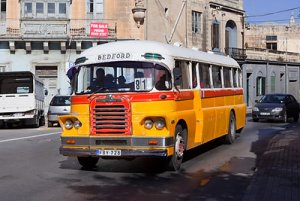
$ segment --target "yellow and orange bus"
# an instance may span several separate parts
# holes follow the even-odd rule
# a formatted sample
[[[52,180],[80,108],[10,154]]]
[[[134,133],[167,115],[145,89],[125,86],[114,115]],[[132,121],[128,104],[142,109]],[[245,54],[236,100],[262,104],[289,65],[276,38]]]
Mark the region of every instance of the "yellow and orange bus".
[[[90,48],[82,53],[68,73],[72,81],[71,114],[59,117],[59,122],[62,128],[60,153],[66,156],[75,156],[83,167],[92,169],[98,162],[99,158],[113,158],[158,157],[166,158],[170,169],[176,170],[180,168],[185,151],[217,138],[223,138],[226,143],[233,143],[236,137],[236,133],[241,131],[245,125],[246,117],[246,106],[243,100],[243,90],[241,84],[241,70],[236,61],[228,57],[151,41],[117,41]]]

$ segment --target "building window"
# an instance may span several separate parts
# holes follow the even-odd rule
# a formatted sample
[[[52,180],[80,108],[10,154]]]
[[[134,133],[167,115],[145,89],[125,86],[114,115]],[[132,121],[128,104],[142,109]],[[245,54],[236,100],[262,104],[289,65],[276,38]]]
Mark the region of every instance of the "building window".
[[[94,0],[88,0],[87,3],[88,12],[91,13],[93,13],[94,9]]]
[[[41,14],[45,13],[44,12],[44,4],[42,3],[36,3],[36,13]]]
[[[53,2],[45,3],[41,1],[43,0],[23,0],[22,7],[23,7],[22,12],[22,17],[26,17],[35,18],[33,17],[40,18],[45,18],[49,17],[54,18],[67,18],[68,8],[68,4],[69,0],[52,1]]]
[[[55,3],[48,3],[48,14],[55,14]]]
[[[275,35],[267,35],[266,38],[266,49],[273,50],[277,50],[277,36]]]
[[[192,33],[201,33],[201,14],[200,12],[192,11]]]
[[[265,77],[262,77],[260,76],[256,78],[256,96],[260,96],[265,95]]]
[[[5,67],[7,66],[1,66],[0,64],[0,72],[5,72]]]
[[[24,10],[25,14],[32,14],[32,3],[25,3],[24,6]]]
[[[64,3],[59,3],[59,14],[66,14],[66,4]]]
[[[219,31],[220,33],[220,24],[219,22],[215,20],[212,25],[212,50],[217,50],[215,49],[219,50],[220,48],[220,44],[219,39],[220,35]]]
[[[6,0],[1,0],[0,9],[1,7],[1,12],[6,12]]]
[[[277,36],[275,35],[267,35],[266,37],[266,41],[277,41]]]
[[[103,0],[88,0],[87,3],[87,8],[88,18],[97,19],[103,19],[104,15],[103,12],[104,14],[104,9]]]
[[[266,49],[273,50],[277,50],[277,42],[275,43],[268,43],[267,41],[266,45]]]

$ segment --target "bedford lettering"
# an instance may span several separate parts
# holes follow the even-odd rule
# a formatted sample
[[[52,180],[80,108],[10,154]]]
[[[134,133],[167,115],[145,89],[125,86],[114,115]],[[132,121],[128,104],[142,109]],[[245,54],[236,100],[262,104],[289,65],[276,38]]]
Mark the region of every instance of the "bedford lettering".
[[[131,57],[131,54],[129,53],[111,53],[113,54],[108,54],[98,55],[98,60],[104,60],[102,61],[107,60],[122,59],[127,59]]]

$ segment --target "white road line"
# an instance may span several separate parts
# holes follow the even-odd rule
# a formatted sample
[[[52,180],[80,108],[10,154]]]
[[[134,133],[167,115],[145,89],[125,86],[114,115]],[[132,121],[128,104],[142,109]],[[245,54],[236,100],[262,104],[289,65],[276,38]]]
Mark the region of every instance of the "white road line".
[[[15,141],[27,139],[40,137],[47,136],[51,135],[60,134],[60,132],[56,132],[54,133],[49,133],[37,135],[24,137],[16,138],[8,139],[4,140],[0,140],[0,143],[5,142]]]

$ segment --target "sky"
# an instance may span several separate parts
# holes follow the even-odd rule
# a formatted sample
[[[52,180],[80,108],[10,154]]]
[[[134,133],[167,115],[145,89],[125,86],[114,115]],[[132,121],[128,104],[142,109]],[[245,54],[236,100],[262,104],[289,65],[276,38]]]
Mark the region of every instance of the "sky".
[[[300,24],[300,0],[244,0],[244,8],[246,16],[248,16],[245,21],[251,24],[259,24],[271,22],[275,23],[284,24],[288,24],[289,22],[290,16],[293,14],[297,23]],[[277,13],[275,14],[269,14],[271,13]]]

